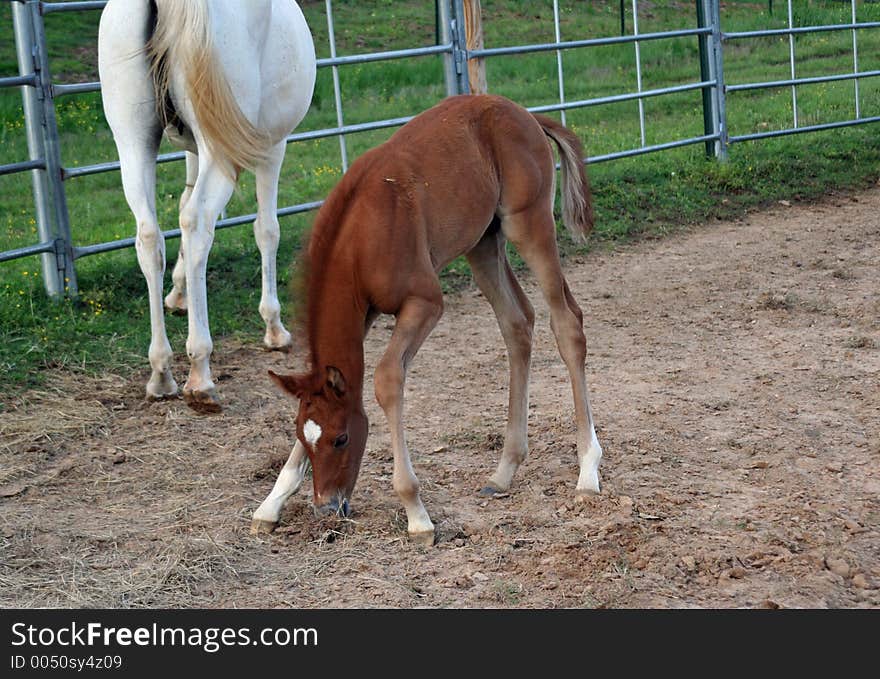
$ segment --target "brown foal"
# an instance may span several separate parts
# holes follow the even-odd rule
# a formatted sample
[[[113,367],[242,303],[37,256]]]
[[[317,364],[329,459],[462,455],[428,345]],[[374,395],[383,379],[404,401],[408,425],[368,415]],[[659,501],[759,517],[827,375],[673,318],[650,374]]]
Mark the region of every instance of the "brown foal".
[[[508,422],[501,461],[482,493],[506,491],[527,453],[528,386],[534,313],[508,262],[504,244],[509,240],[533,272],[551,311],[551,328],[573,384],[579,471],[576,495],[599,492],[598,468],[602,451],[595,433],[584,369],[586,346],[581,312],[563,276],[558,255],[553,207],[556,174],[550,138],[561,155],[563,221],[574,237],[583,238],[592,227],[590,192],[584,169],[582,144],[572,132],[550,118],[534,114],[499,96],[457,96],[444,101],[413,119],[382,145],[364,154],[354,163],[317,214],[304,262],[306,303],[305,328],[312,366],[307,374],[269,376],[299,401],[296,444],[271,493],[254,513],[252,531],[271,531],[277,524],[284,501],[301,486],[309,461],[313,470],[314,504],[319,512],[347,514],[366,443],[368,423],[363,404],[364,338],[379,313],[396,315],[394,331],[374,374],[375,395],[389,422],[394,463],[393,486],[406,509],[410,537],[428,545],[434,541],[434,527],[421,500],[404,435],[403,400],[406,369],[442,314],[443,302],[438,272],[458,255],[466,255],[477,284],[493,308],[507,348],[510,370]]]

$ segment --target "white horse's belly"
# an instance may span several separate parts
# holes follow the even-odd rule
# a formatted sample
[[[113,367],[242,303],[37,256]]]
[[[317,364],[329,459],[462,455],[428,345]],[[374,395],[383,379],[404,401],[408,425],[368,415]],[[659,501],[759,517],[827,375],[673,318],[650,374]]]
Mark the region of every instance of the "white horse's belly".
[[[261,80],[276,83],[273,87],[264,89],[261,94],[260,111],[260,125],[269,131],[273,138],[279,141],[288,135],[304,118],[311,103],[316,75],[315,50],[310,30],[298,5],[284,0],[275,0],[273,7],[273,23],[277,21],[285,26],[284,30],[271,31],[265,53],[274,55],[273,59],[264,59],[261,68]]]

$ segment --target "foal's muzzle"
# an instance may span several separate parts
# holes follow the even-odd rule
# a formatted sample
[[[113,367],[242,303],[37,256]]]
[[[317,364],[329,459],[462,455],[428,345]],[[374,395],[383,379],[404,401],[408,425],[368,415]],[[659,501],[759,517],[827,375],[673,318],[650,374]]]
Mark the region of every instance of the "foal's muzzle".
[[[323,517],[335,515],[346,517],[350,516],[350,505],[348,499],[333,496],[330,501],[323,505],[314,507],[316,516]]]

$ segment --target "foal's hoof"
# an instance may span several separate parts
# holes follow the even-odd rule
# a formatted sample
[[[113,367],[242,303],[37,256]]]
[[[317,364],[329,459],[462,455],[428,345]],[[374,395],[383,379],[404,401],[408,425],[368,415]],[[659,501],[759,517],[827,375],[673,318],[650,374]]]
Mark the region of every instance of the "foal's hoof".
[[[498,489],[491,485],[487,485],[479,491],[478,495],[482,497],[494,497],[499,495],[506,494],[506,491]]]
[[[278,522],[276,522],[258,519],[253,519],[251,524],[250,531],[251,535],[264,535],[272,533],[278,527]]]
[[[585,470],[580,475],[576,488],[576,501],[587,501],[585,500],[600,493],[600,482],[597,470]]]
[[[206,391],[194,391],[185,389],[183,395],[185,401],[190,408],[197,412],[205,414],[214,414],[222,411],[222,407],[214,389]]]
[[[586,502],[590,499],[600,494],[600,489],[597,481],[595,488],[576,488],[575,495],[575,502]]]
[[[432,529],[418,532],[409,532],[408,535],[410,540],[419,545],[426,547],[430,547],[434,545],[435,541],[435,533],[433,527]]]

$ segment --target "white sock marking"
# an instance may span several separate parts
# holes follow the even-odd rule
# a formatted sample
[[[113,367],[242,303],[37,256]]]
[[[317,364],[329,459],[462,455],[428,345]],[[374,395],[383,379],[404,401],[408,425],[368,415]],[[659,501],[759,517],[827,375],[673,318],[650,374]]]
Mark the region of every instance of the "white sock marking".
[[[594,427],[591,426],[591,442],[586,454],[580,461],[580,469],[578,481],[576,487],[578,491],[596,493],[600,492],[600,485],[598,473],[599,464],[603,454],[603,452],[598,440]]]
[[[282,508],[289,497],[299,489],[304,479],[308,463],[308,458],[302,443],[298,441],[285,465],[282,469],[270,493],[255,512],[252,518],[273,523],[278,522]]]

